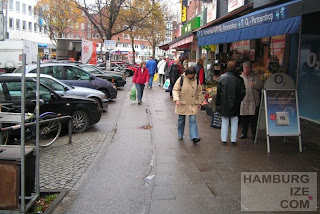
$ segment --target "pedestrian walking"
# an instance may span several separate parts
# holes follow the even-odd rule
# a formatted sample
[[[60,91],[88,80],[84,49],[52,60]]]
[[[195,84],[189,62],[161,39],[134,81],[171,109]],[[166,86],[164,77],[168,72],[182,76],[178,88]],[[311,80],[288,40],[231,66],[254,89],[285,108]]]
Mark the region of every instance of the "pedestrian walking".
[[[196,66],[195,66],[197,78],[199,79],[200,86],[201,85],[205,84],[205,76],[203,64],[203,59],[200,58],[198,61]]]
[[[197,79],[195,74],[196,74],[194,67],[188,67],[185,72],[175,83],[173,89],[173,100],[176,105],[175,109],[175,113],[179,115],[178,124],[178,139],[183,140],[184,131],[185,125],[185,121],[187,114],[189,117],[189,132],[190,138],[194,144],[198,143],[200,140],[198,132],[198,129],[196,121],[196,116],[200,108],[200,106],[203,100],[202,92],[202,88]]]
[[[170,94],[171,98],[173,96],[172,93],[173,88],[177,80],[180,76],[182,73],[181,65],[180,64],[179,59],[176,58],[172,64],[170,66],[168,72],[168,77],[170,80],[170,84],[169,88],[170,90]]]
[[[139,66],[139,67],[135,72],[133,76],[133,80],[132,80],[135,85],[137,90],[138,104],[140,105],[142,102],[143,93],[145,85],[145,83],[147,83],[149,79],[149,72],[147,68],[146,67],[146,62],[144,61],[142,61]]]
[[[247,134],[249,127],[249,123],[251,126],[251,130],[253,141],[255,138],[256,131],[258,112],[259,112],[260,98],[260,92],[263,86],[263,82],[260,80],[259,76],[253,73],[252,72],[252,65],[250,61],[245,61],[243,64],[243,72],[240,76],[243,78],[246,89],[246,94],[244,98],[241,103],[240,113],[241,117],[242,130],[242,134],[239,139],[243,139],[247,138]]]
[[[240,113],[240,108],[241,102],[245,96],[246,90],[245,92],[245,87],[243,79],[239,76],[235,69],[235,61],[232,60],[227,63],[227,72],[220,76],[218,83],[216,101],[216,108],[218,112],[220,112],[221,117],[222,121],[221,128],[221,139],[222,143],[227,143],[229,125],[229,121],[231,121],[231,143],[235,144],[237,140],[238,122],[238,117]]]
[[[158,72],[157,64],[155,60],[154,60],[152,56],[150,56],[149,59],[146,64],[146,68],[147,68],[149,72],[149,77],[148,86],[151,90],[152,88],[154,74]]]
[[[158,66],[159,81],[159,85],[160,87],[162,83],[163,85],[165,81],[165,69],[166,61],[164,56],[160,62],[159,61],[157,68]]]

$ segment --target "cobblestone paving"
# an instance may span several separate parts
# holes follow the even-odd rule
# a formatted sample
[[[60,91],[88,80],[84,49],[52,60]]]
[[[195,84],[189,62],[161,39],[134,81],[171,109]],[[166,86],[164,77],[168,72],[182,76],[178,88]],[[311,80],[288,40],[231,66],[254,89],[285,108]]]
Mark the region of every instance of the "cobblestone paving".
[[[40,148],[40,189],[44,190],[48,189],[52,190],[63,189],[71,189],[75,185],[97,154],[106,137],[109,132],[92,132],[88,131],[84,133],[73,134],[72,139],[73,143],[69,144],[67,135],[59,138],[59,139],[47,148]]]

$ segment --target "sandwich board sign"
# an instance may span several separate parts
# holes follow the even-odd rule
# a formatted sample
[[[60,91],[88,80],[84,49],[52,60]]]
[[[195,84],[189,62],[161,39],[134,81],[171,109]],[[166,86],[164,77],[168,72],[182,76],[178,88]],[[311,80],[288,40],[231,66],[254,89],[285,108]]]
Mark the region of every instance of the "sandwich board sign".
[[[291,77],[284,73],[276,73],[269,77],[264,86],[262,102],[265,104],[260,106],[260,111],[261,113],[261,107],[264,106],[265,114],[266,127],[267,141],[267,150],[270,154],[270,137],[275,136],[299,136],[299,151],[302,152],[301,134],[299,116],[297,90],[295,89],[295,85]],[[260,120],[260,113],[259,117]]]

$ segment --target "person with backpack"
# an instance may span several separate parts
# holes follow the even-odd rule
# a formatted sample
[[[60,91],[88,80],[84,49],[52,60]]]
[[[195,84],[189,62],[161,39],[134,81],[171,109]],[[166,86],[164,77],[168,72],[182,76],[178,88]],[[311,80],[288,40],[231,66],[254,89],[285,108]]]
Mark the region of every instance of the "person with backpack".
[[[205,83],[205,76],[203,62],[204,64],[203,59],[200,58],[198,61],[196,66],[195,67],[197,77],[199,80],[200,85],[206,84]]]
[[[196,145],[200,140],[196,120],[196,116],[201,106],[203,99],[202,92],[202,88],[198,81],[196,77],[196,72],[194,67],[188,67],[178,80],[175,83],[173,89],[173,100],[176,105],[175,109],[175,113],[179,115],[178,122],[178,140],[183,140],[186,116],[189,116],[189,130],[190,140]]]

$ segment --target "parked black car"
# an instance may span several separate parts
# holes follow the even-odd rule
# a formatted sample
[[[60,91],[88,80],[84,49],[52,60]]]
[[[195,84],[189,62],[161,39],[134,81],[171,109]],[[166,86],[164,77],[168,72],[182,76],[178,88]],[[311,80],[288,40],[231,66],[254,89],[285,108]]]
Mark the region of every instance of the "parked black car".
[[[74,96],[61,96],[56,93],[52,90],[46,86],[40,83],[40,92],[39,90],[40,97],[44,102],[40,109],[40,113],[48,112],[52,112],[63,115],[72,115],[72,126],[73,132],[80,132],[84,131],[90,127],[90,126],[99,122],[102,114],[102,110],[98,104],[95,100],[89,98],[85,98]],[[20,105],[21,99],[21,77],[13,76],[0,76],[0,96],[1,104],[9,104]],[[27,77],[26,80],[25,95],[26,93],[26,112],[34,112],[35,103],[31,101],[36,99],[36,79]]]
[[[80,64],[76,64],[76,66],[77,66],[91,74],[102,79],[105,79],[115,84],[117,88],[118,87],[121,87],[125,85],[126,83],[126,81],[124,77],[120,75],[113,74],[109,74],[106,72],[104,72],[98,68],[92,65]]]
[[[115,99],[117,96],[117,89],[115,85],[108,81],[97,77],[93,75],[74,65],[66,63],[45,63],[40,65],[40,74],[47,74],[56,78],[65,83],[69,85],[76,86],[91,88],[99,90],[106,94],[109,99]],[[37,68],[36,64],[26,65],[26,73],[36,73]],[[21,73],[21,67],[20,67],[13,72],[15,73]]]

